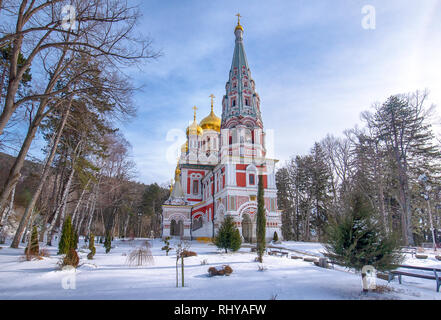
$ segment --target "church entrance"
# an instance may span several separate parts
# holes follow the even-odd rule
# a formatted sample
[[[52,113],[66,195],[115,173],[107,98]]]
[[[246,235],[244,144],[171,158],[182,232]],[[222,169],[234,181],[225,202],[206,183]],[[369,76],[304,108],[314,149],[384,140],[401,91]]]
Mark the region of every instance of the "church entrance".
[[[170,226],[170,236],[174,236],[181,237],[183,236],[184,226],[183,227],[183,222],[182,220],[177,223],[176,222],[175,220],[172,220]]]
[[[253,224],[249,215],[248,214],[244,214],[243,216],[242,223],[242,235],[244,239],[244,242],[249,243],[253,242],[252,241],[252,234],[253,234],[252,230]]]

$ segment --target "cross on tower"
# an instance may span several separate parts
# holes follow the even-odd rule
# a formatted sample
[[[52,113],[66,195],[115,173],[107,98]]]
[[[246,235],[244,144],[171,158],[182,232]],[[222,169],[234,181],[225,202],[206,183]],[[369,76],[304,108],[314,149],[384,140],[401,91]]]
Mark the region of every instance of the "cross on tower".
[[[195,105],[192,109],[194,110],[194,120],[196,120],[196,110],[198,109]]]
[[[238,25],[240,25],[240,20],[241,16],[240,13],[237,13],[236,15],[238,18]]]
[[[215,96],[212,94],[211,93],[209,97],[211,98],[211,107],[213,111],[213,105],[214,101],[213,103]]]

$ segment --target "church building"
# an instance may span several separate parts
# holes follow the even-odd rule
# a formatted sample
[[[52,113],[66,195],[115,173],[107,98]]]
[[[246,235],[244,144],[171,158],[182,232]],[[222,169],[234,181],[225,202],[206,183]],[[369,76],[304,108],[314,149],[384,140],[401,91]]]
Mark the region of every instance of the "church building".
[[[217,117],[213,110],[214,96],[211,94],[211,113],[198,123],[196,119],[196,107],[194,107],[194,120],[186,129],[187,141],[181,148],[181,154],[175,172],[175,179],[169,199],[163,204],[162,238],[170,236],[188,240],[214,238],[225,216],[232,216],[245,242],[254,242],[256,237],[257,192],[259,175],[263,180],[267,226],[266,227],[266,239],[271,241],[275,232],[281,240],[281,212],[277,208],[277,192],[275,178],[275,164],[278,160],[266,158],[267,152],[260,107],[260,99],[255,87],[245,53],[243,41],[244,28],[240,25],[240,15],[238,15],[238,22],[235,28],[235,45],[232,62],[225,88],[226,92],[222,100],[222,118]]]

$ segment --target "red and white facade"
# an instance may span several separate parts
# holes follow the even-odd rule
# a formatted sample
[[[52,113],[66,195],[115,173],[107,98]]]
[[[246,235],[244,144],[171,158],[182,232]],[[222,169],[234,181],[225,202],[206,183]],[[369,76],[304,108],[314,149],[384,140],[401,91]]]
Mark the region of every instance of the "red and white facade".
[[[256,91],[243,46],[243,29],[238,22],[235,31],[236,40],[232,64],[222,103],[222,119],[219,119],[219,126],[214,125],[196,128],[196,122],[187,129],[187,146],[183,148],[176,171],[174,187],[169,199],[163,204],[163,237],[176,236],[186,239],[211,238],[215,235],[225,216],[231,214],[245,242],[254,241],[256,236],[257,193],[259,174],[263,179],[266,214],[267,222],[266,240],[272,240],[275,231],[281,240],[281,213],[277,208],[277,192],[275,180],[275,160],[266,157],[265,135],[260,110],[260,99]]]

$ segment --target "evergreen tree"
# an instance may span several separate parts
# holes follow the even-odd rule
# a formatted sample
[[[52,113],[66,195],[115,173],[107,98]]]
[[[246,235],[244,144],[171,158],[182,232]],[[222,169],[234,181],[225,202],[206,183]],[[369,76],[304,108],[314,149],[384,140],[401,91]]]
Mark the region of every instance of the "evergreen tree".
[[[282,221],[282,225],[281,229],[282,233],[284,239],[289,240],[294,240],[294,214],[291,192],[291,187],[289,181],[289,173],[286,167],[279,169],[276,173],[277,198],[278,208],[283,212],[281,217]]]
[[[330,226],[328,232],[328,243],[326,246],[327,255],[338,263],[348,268],[352,268],[359,271],[366,265],[372,265],[378,270],[385,271],[393,269],[402,261],[402,255],[396,252],[399,247],[395,237],[391,236],[387,236],[383,233],[380,225],[372,219],[373,211],[369,203],[363,194],[359,191],[354,191],[352,196],[350,208],[340,221],[334,221]]]
[[[93,234],[91,234],[89,240],[89,248],[90,252],[87,256],[88,259],[91,260],[92,260],[96,252],[96,247],[95,249],[94,243],[95,238]]]
[[[330,188],[330,179],[331,177],[330,170],[326,162],[326,156],[320,144],[316,142],[311,151],[311,155],[312,163],[310,163],[309,170],[311,181],[311,191],[313,207],[312,217],[313,225],[317,235],[318,240],[321,241],[324,233],[324,227],[328,219],[328,214],[327,210],[328,204],[330,198],[329,194]]]
[[[111,238],[110,231],[107,231],[106,234],[104,244],[104,246],[106,250],[105,252],[107,253],[110,252],[111,248]]]
[[[39,248],[38,233],[37,228],[38,227],[34,226],[32,232],[30,240],[29,239],[30,242],[26,248],[25,250],[25,254],[29,255],[38,256],[39,254]]]
[[[242,241],[240,233],[235,224],[232,216],[226,216],[214,240],[214,244],[219,248],[225,250],[225,253],[227,253],[229,248],[232,251],[236,251],[240,248]]]
[[[258,261],[262,263],[266,245],[265,235],[266,233],[266,217],[265,213],[264,192],[263,179],[263,175],[259,175],[258,189],[257,202],[257,219],[256,223],[257,245]]]
[[[387,156],[390,161],[390,166],[389,170],[393,173],[394,183],[394,199],[399,202],[400,208],[402,237],[405,245],[414,245],[414,226],[412,205],[411,181],[416,172],[423,163],[437,162],[441,156],[439,149],[434,143],[434,134],[428,119],[430,113],[425,107],[425,102],[427,99],[427,92],[418,92],[407,95],[395,95],[390,97],[385,103],[377,106],[373,118],[373,125],[377,131],[378,139],[385,145],[387,152]]]
[[[70,248],[73,248],[73,242],[74,244],[72,225],[70,216],[68,216],[65,220],[62,228],[62,232],[59,243],[58,248],[59,248],[58,253],[59,254],[67,254]]]

